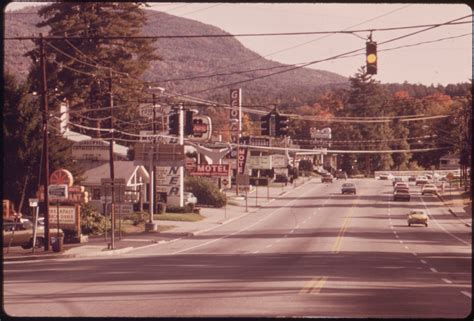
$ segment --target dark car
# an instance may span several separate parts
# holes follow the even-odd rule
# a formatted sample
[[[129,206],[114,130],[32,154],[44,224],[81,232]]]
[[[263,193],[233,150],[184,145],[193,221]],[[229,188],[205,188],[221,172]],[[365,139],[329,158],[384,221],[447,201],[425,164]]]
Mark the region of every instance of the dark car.
[[[356,188],[355,184],[351,183],[344,183],[343,185],[342,183],[341,192],[343,194],[356,194]]]
[[[336,178],[337,179],[347,179],[347,173],[343,171],[339,171],[338,173],[337,171]]]
[[[410,200],[410,194],[408,190],[406,189],[398,189],[394,192],[393,199],[394,201],[401,200],[411,201]]]
[[[333,181],[333,176],[330,174],[324,174],[321,180],[323,184],[324,183],[332,183]]]
[[[408,181],[411,182],[415,182],[416,180],[416,176],[414,175],[412,175],[408,177]]]

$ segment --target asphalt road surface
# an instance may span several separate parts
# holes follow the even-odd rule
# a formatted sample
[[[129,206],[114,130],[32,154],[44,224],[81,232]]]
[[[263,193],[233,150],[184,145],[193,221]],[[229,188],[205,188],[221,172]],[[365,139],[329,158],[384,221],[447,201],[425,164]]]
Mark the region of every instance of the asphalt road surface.
[[[340,187],[344,180],[328,184],[312,181],[269,203],[256,212],[202,234],[172,242],[152,245],[126,254],[110,257],[52,260],[4,263],[4,311],[11,316],[124,317],[228,317],[299,316],[365,318],[464,318],[471,313],[472,291],[471,270],[472,230],[453,217],[435,196],[421,196],[419,187],[411,186],[412,198],[410,202],[392,201],[392,182],[364,179],[349,179],[357,184],[357,195],[342,195]],[[429,226],[407,226],[406,215],[411,208],[425,208],[430,216]]]

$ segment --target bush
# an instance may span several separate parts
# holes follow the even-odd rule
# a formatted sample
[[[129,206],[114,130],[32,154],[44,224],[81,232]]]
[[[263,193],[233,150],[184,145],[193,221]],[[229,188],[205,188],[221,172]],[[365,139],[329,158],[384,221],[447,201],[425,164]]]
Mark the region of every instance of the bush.
[[[81,233],[85,235],[97,234],[101,234],[104,232],[105,224],[105,217],[90,207],[90,205],[84,204],[81,208],[81,218],[80,222],[81,228]]]
[[[194,208],[194,204],[188,204],[183,207],[175,206],[168,206],[166,212],[169,213],[192,213]]]
[[[204,178],[198,177],[187,177],[185,183],[186,189],[193,193],[197,198],[199,204],[210,205],[218,208],[223,207],[226,203],[226,198],[224,193],[220,192],[217,186],[212,182]]]

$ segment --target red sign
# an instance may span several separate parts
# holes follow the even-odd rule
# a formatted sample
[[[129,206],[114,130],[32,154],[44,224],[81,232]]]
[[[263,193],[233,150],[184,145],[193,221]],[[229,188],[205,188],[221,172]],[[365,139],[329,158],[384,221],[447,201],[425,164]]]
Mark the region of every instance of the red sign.
[[[64,169],[58,169],[53,172],[50,176],[50,181],[49,183],[53,185],[60,185],[64,184],[70,187],[71,186],[73,185],[73,177],[71,173],[68,170]]]
[[[193,172],[188,173],[192,176],[228,176],[229,174],[230,166],[227,164],[197,164]]]

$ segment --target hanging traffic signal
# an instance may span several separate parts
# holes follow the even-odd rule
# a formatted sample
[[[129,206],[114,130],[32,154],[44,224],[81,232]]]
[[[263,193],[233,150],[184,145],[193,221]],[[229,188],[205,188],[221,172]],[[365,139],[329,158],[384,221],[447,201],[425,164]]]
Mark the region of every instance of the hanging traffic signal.
[[[368,41],[367,43],[366,41],[366,64],[367,74],[368,74],[372,75],[377,74],[377,43],[372,41]]]
[[[168,124],[169,134],[174,135],[179,135],[179,113],[174,113],[169,115]]]
[[[270,134],[270,118],[271,114],[266,114],[268,115],[263,116],[260,118],[261,122],[261,135],[269,136]]]
[[[207,125],[204,124],[202,119],[194,119],[193,118],[192,123],[193,128],[192,133],[194,137],[202,137],[205,132],[203,129],[206,129],[207,132]]]
[[[289,120],[287,116],[284,116],[277,114],[276,121],[276,135],[277,137],[286,136],[288,135],[288,128]]]
[[[192,135],[193,133],[193,111],[189,110],[185,110],[184,129],[184,136]]]

